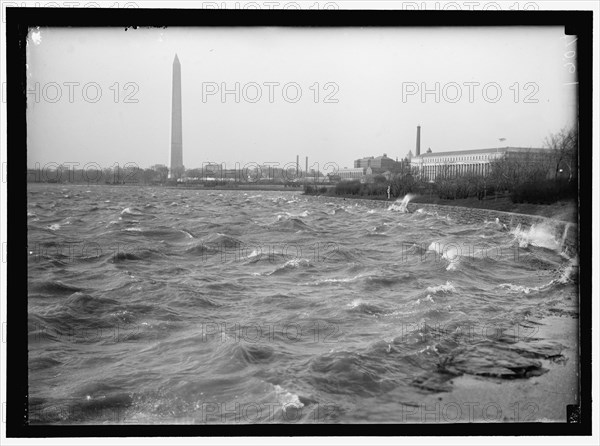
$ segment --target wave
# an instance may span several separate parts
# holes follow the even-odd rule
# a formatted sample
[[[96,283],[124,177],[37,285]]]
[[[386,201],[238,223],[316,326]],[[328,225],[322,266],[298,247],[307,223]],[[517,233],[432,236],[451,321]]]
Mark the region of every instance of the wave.
[[[463,258],[461,249],[459,245],[451,243],[445,245],[441,243],[433,242],[429,245],[428,250],[431,251],[436,252],[439,256],[448,262],[446,269],[448,271],[454,271],[457,269]]]
[[[332,278],[320,279],[310,283],[306,283],[303,285],[315,285],[315,286],[323,284],[332,283],[351,283],[356,281],[366,276],[363,274],[359,274],[352,277]]]
[[[452,283],[453,282],[447,281],[445,284],[434,286],[427,287],[426,292],[435,294],[440,293],[452,293],[456,292],[456,289]]]
[[[69,285],[59,281],[48,280],[50,281],[46,281],[36,282],[32,284],[30,291],[32,291],[47,295],[52,295],[59,296],[70,295],[74,293],[84,291],[84,289],[73,285]]]
[[[138,208],[134,207],[127,207],[121,211],[120,215],[119,220],[132,221],[139,221],[139,219],[144,220],[152,220],[157,218],[156,216],[145,212]]]
[[[398,378],[401,374],[401,370],[407,368],[401,358],[396,358],[391,364],[384,351],[379,350],[363,353],[356,351],[341,350],[332,352],[314,357],[310,362],[310,381],[319,391],[339,395],[354,395],[368,397],[380,395],[392,390],[399,384]]]
[[[30,356],[28,363],[28,367],[30,371],[35,371],[47,369],[59,366],[63,363],[51,357],[43,356],[45,357],[39,357],[31,358]]]
[[[364,287],[387,287],[412,280],[412,274],[407,272],[408,273],[397,273],[386,275],[364,273],[360,273],[353,276],[344,277],[319,279],[308,283],[304,283],[304,285],[312,286],[316,286],[324,284],[337,284],[352,283],[360,281],[364,282]]]
[[[158,249],[148,248],[139,248],[134,246],[132,251],[121,251],[114,253],[114,255],[110,256],[109,261],[112,263],[119,263],[129,261],[136,261],[158,259],[164,258],[165,256],[162,251]]]
[[[127,207],[121,211],[121,215],[125,215],[123,216],[129,215],[133,215],[138,216],[145,215],[144,212],[137,208],[133,207]]]
[[[185,248],[184,253],[191,255],[205,255],[209,253],[212,254],[220,252],[220,247],[215,245],[209,245],[203,242],[194,242],[192,245]]]
[[[538,292],[544,289],[548,288],[549,284],[541,286],[535,287],[529,287],[521,285],[517,285],[510,283],[502,283],[497,286],[497,288],[505,290],[512,293],[520,293],[529,294],[533,292]]]
[[[575,283],[577,279],[579,270],[577,259],[572,259],[567,265],[561,268],[558,272],[558,276],[547,283],[539,286],[528,286],[509,283],[502,283],[496,287],[505,290],[511,293],[518,293],[529,294],[537,292],[545,291],[556,286],[560,287],[570,283]]]
[[[377,315],[385,313],[386,309],[378,305],[362,301],[362,299],[356,299],[347,305],[350,309],[349,311],[353,313],[358,313],[370,315]]]
[[[406,196],[401,199],[396,200],[393,204],[388,207],[388,211],[393,211],[403,213],[409,213],[408,208],[407,209],[408,203],[416,196],[411,194],[407,194]]]
[[[348,214],[348,211],[344,208],[338,208],[334,209],[328,214],[333,215],[343,215]]]
[[[280,220],[271,225],[276,228],[288,231],[309,231],[313,229],[300,219],[293,217],[288,218]]]
[[[301,218],[299,217],[305,218],[309,216],[310,212],[307,210],[304,211],[298,214],[294,214],[289,212],[285,212],[284,214],[278,214],[277,219],[277,221],[286,220],[284,219],[293,218]]]
[[[213,233],[201,238],[201,243],[218,249],[227,248],[239,248],[243,246],[243,242],[236,238],[226,234],[220,233]]]
[[[68,299],[60,305],[64,307],[70,309],[68,310],[76,311],[87,314],[99,311],[106,312],[110,308],[119,305],[119,302],[113,299],[100,297],[95,297],[85,293],[77,292],[68,297]]]
[[[309,259],[301,258],[295,258],[288,261],[274,270],[270,272],[263,274],[267,276],[281,274],[285,273],[301,268],[306,268],[313,267]]]
[[[433,297],[429,294],[428,293],[426,297],[421,299],[422,298],[417,299],[417,300],[415,303],[415,305],[420,305],[425,302],[431,303],[435,303]]]
[[[237,344],[235,347],[235,351],[234,355],[245,363],[248,364],[265,364],[273,362],[276,356],[273,347],[267,345],[247,344]]]
[[[298,409],[301,409],[305,404],[301,401],[301,397],[296,394],[290,392],[278,385],[275,385],[274,388],[279,404],[283,405],[283,411],[287,410],[291,407]]]
[[[386,275],[366,275],[365,280],[367,286],[375,285],[380,286],[389,286],[400,283],[404,283],[412,278],[412,274],[407,272],[402,274],[398,273],[390,273]]]
[[[534,224],[526,230],[522,228],[521,223],[515,228],[510,231],[510,232],[515,238],[521,248],[525,248],[531,246],[544,248],[555,251],[559,251],[562,247],[562,243],[556,239],[556,238],[553,234],[555,229],[546,224]]]
[[[194,238],[192,234],[185,230],[166,227],[147,228],[139,227],[129,227],[124,229],[124,231],[129,232],[135,232],[145,237],[158,239],[170,241],[175,241],[185,239]]]
[[[338,262],[343,263],[348,263],[358,261],[360,261],[362,257],[358,249],[351,249],[332,243],[328,245],[330,246],[324,244],[321,248],[319,253],[320,261],[334,263]]]

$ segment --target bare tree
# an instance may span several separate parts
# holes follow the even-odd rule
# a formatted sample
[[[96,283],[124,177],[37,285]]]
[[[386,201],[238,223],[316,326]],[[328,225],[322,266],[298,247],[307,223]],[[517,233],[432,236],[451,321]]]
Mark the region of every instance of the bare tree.
[[[578,131],[575,126],[568,129],[562,129],[560,132],[553,134],[546,138],[545,142],[545,146],[549,148],[553,154],[552,158],[553,162],[555,180],[557,177],[562,168],[566,167],[568,169],[569,179],[569,183],[573,178],[577,168],[578,140]]]

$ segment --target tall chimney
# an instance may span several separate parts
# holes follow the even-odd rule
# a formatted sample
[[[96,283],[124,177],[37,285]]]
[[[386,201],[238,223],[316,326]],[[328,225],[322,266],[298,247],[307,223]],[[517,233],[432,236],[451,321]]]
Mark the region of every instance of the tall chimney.
[[[306,155],[305,160],[305,176],[308,176],[308,158]]]
[[[297,155],[296,160],[296,175],[300,174],[299,173],[299,155]]]
[[[420,133],[421,129],[420,125],[418,127],[417,125],[417,130],[416,149],[416,156],[420,156]]]

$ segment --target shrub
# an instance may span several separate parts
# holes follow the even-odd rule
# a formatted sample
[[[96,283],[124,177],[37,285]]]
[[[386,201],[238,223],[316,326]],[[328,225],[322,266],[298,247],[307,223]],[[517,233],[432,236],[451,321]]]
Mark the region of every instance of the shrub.
[[[335,195],[359,195],[361,191],[361,185],[360,181],[347,181],[341,182],[336,184],[335,189]]]
[[[544,181],[522,183],[513,188],[511,195],[511,201],[515,203],[521,203],[525,202],[537,204],[548,204],[556,202],[559,196],[559,188],[557,182],[550,180]]]
[[[550,204],[562,199],[571,199],[577,197],[577,186],[574,182],[570,182],[566,180],[546,180],[542,181],[533,181],[525,182],[515,186],[511,192],[511,201],[515,203],[521,203],[525,202],[537,204]]]

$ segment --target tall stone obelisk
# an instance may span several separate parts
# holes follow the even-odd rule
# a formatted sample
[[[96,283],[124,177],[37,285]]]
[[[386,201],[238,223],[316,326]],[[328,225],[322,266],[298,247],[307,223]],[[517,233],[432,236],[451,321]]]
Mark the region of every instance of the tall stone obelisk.
[[[170,163],[169,170],[169,178],[176,179],[181,177],[184,170],[182,148],[182,112],[181,89],[181,65],[176,54],[173,64],[172,91],[172,112],[171,135]]]

